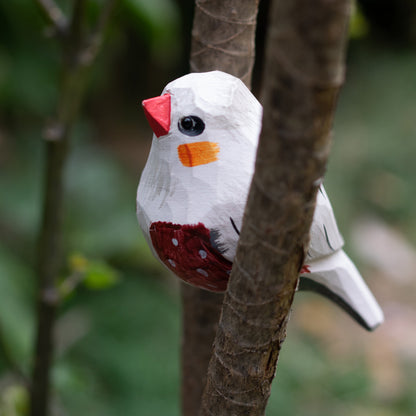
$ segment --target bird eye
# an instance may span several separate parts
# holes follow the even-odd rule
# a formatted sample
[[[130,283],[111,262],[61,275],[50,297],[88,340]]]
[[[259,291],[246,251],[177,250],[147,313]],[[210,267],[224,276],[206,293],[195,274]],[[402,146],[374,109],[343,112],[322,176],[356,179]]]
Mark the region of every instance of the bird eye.
[[[190,136],[195,136],[199,135],[204,131],[205,127],[205,125],[201,118],[200,118],[196,116],[187,116],[178,121],[178,126],[179,130],[184,134]]]

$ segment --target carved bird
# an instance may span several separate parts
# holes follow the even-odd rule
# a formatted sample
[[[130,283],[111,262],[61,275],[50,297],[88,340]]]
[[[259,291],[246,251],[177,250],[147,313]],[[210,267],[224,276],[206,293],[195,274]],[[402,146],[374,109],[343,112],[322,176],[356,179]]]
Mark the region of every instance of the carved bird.
[[[225,291],[236,251],[245,206],[252,177],[262,118],[262,107],[245,85],[237,77],[218,71],[188,74],[168,84],[160,96],[143,101],[144,112],[154,133],[150,153],[141,177],[137,194],[137,215],[140,226],[155,256],[169,269],[184,281],[200,288],[218,292]],[[315,213],[310,232],[311,237],[304,265],[300,273],[298,289],[317,291],[338,304],[367,329],[372,330],[383,322],[383,313],[355,266],[343,250],[343,240],[337,226],[331,205],[324,189],[320,185]]]

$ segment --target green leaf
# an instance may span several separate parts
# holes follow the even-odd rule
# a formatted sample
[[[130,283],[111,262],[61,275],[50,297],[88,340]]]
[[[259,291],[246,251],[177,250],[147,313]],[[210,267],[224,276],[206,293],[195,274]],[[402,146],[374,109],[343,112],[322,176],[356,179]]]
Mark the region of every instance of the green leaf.
[[[83,282],[85,286],[89,289],[94,290],[98,290],[107,289],[112,287],[118,283],[120,279],[119,274],[116,270],[107,264],[99,261],[95,262],[90,261],[87,266],[85,272],[85,277]]]

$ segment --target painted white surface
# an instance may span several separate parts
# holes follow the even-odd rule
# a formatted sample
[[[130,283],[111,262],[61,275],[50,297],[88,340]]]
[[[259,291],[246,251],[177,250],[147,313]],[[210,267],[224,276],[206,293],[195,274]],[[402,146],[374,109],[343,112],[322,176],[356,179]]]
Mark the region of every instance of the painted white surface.
[[[154,135],[148,160],[142,175],[138,189],[137,212],[140,225],[144,233],[148,234],[149,227],[152,222],[161,221],[183,224],[196,224],[201,222],[209,229],[216,229],[220,231],[219,244],[227,249],[223,255],[230,261],[234,258],[238,237],[230,221],[230,215],[240,230],[245,203],[254,169],[256,151],[261,125],[262,107],[251,93],[240,80],[222,72],[216,71],[206,74],[191,74],[169,83],[161,94],[170,93],[172,106],[171,117],[171,129],[168,135],[158,138]],[[181,144],[199,141],[211,141],[219,144],[220,151],[216,162],[190,168],[182,165],[179,160],[177,148]],[[184,135],[178,129],[178,120],[187,115],[198,115],[205,123],[206,127],[201,135],[194,137]]]

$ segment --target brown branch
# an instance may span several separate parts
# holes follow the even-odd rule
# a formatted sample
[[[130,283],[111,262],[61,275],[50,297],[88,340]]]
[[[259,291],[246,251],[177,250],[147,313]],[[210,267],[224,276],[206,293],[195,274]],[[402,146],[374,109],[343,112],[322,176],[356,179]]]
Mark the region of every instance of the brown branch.
[[[254,42],[256,17],[258,9],[258,0],[197,0],[193,26],[190,64],[192,71],[197,72],[209,71],[218,69],[243,78],[246,85],[251,86],[251,75],[254,62]],[[183,284],[182,291],[183,325],[182,356],[182,416],[195,416],[200,408],[201,397],[206,381],[206,372],[212,351],[212,345],[215,335],[223,299],[223,295],[208,292]]]
[[[64,137],[59,141],[49,141],[46,145],[47,149],[45,180],[45,190],[43,212],[43,218],[40,233],[37,274],[38,278],[38,298],[37,321],[36,340],[31,390],[31,402],[30,416],[44,416],[48,414],[49,382],[50,369],[53,355],[53,329],[58,299],[58,294],[55,287],[55,282],[61,265],[61,251],[63,180],[63,173],[66,156],[68,136],[66,132]]]
[[[330,141],[330,133],[337,95],[344,75],[344,52],[350,0],[276,0],[272,7],[263,87],[264,107],[263,128],[260,141],[254,177],[247,205],[237,254],[225,299],[209,368],[207,386],[204,394],[201,415],[260,416],[264,414],[281,345],[285,338],[288,316],[309,237],[317,189],[324,173]]]
[[[83,45],[87,44],[86,40],[82,39],[81,29],[84,23],[73,20],[67,38],[67,42],[79,40],[78,44],[63,44],[63,52],[64,56],[62,72],[62,81],[60,89],[56,115],[46,128],[44,135],[46,142],[46,167],[44,175],[44,192],[42,218],[39,234],[37,275],[38,281],[38,293],[37,324],[30,401],[30,416],[45,416],[49,414],[48,408],[50,384],[50,373],[53,357],[53,332],[57,307],[60,299],[56,283],[62,262],[62,251],[61,247],[64,185],[64,171],[66,163],[69,144],[70,132],[75,118],[78,112],[86,87],[86,80],[90,67],[98,52],[101,41],[96,43],[93,51],[88,60],[77,59],[83,52]],[[75,3],[74,19],[84,19],[84,1],[80,0]],[[115,0],[108,0],[103,12],[106,17],[98,26],[99,30],[104,31],[108,18],[108,4],[114,4]],[[53,9],[47,8],[54,3],[44,0],[40,2],[52,17]],[[102,33],[94,32],[94,37],[101,39]]]
[[[190,66],[192,72],[201,72],[215,70],[221,70],[239,77],[249,86],[251,85],[251,78],[255,55],[254,41],[259,0],[246,0],[242,1],[232,0],[196,0],[196,4],[193,27]]]
[[[107,0],[103,7],[94,30],[92,32],[92,37],[97,37],[102,38],[106,28],[111,15],[113,11],[118,0]]]

